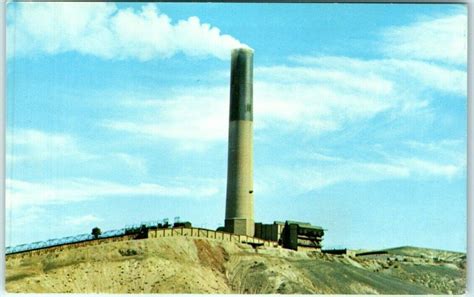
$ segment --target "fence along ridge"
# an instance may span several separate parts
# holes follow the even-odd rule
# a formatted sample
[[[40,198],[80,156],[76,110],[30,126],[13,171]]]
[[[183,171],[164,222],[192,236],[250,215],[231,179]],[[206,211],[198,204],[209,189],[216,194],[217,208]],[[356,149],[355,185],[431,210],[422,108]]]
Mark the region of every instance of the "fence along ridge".
[[[71,247],[81,243],[93,243],[110,242],[106,239],[119,239],[122,241],[133,240],[133,237],[138,234],[127,234],[128,228],[122,228],[124,229],[110,230],[105,232],[96,238],[91,234],[83,234],[54,239],[50,239],[46,241],[40,241],[27,244],[23,244],[11,247],[6,247],[5,254],[7,255],[11,255],[60,247]],[[269,246],[273,245],[277,242],[262,239],[245,235],[239,235],[227,232],[193,227],[188,228],[184,227],[177,227],[173,228],[147,228],[148,238],[154,238],[180,236],[197,237],[216,239],[227,241],[254,244],[261,244]],[[184,234],[184,230],[190,230],[190,233]],[[155,232],[156,236],[149,236]],[[163,233],[162,235],[158,236],[158,233]],[[179,230],[182,232],[173,232]],[[194,230],[198,231],[195,233],[192,231]],[[205,231],[205,234],[201,232],[199,231]]]

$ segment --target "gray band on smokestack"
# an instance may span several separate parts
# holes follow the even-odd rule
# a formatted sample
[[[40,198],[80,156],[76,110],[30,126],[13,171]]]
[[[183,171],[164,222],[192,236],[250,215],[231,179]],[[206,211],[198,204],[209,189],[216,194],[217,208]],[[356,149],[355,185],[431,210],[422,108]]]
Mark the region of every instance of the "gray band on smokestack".
[[[250,236],[254,236],[254,226],[253,185],[253,87],[253,50],[241,48],[232,51],[231,74],[230,101],[229,141],[228,156],[227,189],[226,205],[225,230],[231,233]]]
[[[239,120],[253,120],[253,50],[241,48],[232,50],[231,69],[231,78],[230,101],[230,121]]]

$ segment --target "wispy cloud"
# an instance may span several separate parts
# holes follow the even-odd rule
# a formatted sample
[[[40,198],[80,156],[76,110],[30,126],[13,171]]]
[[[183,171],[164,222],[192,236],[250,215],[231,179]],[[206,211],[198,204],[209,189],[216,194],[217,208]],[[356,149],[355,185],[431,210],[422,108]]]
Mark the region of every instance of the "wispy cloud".
[[[129,170],[133,170],[134,172],[142,175],[146,175],[148,173],[148,169],[147,162],[144,158],[135,156],[125,153],[115,153],[110,156],[111,159],[112,158],[116,158],[120,161],[124,162],[126,166]],[[105,156],[103,157],[108,158],[109,156]]]
[[[5,211],[5,230],[6,234],[5,239],[6,246],[10,246],[16,244],[23,243],[27,241],[31,242],[36,240],[30,238],[19,241],[16,239],[25,234],[25,230],[38,234],[35,229],[40,227],[45,221],[49,221],[49,217],[47,209],[41,207],[35,206],[27,206],[21,209],[21,211],[13,211],[13,209],[7,206],[7,208]],[[63,225],[61,224],[52,224],[52,226]]]
[[[271,166],[257,171],[257,179],[260,179],[267,191],[285,191],[278,185],[285,184],[292,184],[291,192],[301,193],[319,189],[341,183],[352,182],[358,182],[362,183],[401,179],[436,179],[440,178],[449,180],[466,175],[466,158],[457,146],[455,152],[441,152],[442,158],[438,158],[439,151],[434,152],[425,149],[419,150],[411,156],[405,156],[401,154],[386,154],[384,158],[380,158],[367,161],[328,155],[315,152],[302,153],[302,157],[307,161],[304,165],[295,165],[290,168]]]
[[[390,109],[393,103],[382,99],[381,93],[387,92],[390,88],[390,82],[384,81],[387,89],[386,91],[382,83],[380,88],[374,91],[370,86],[359,86],[356,81],[360,79],[346,71],[331,74],[347,77],[344,81],[349,81],[348,85],[341,86],[341,82],[334,78],[318,74],[326,72],[333,72],[329,69],[317,70],[310,66],[300,67],[279,66],[256,69],[256,74],[259,78],[255,85],[254,91],[255,97],[255,112],[259,121],[257,128],[277,127],[284,130],[296,130],[313,135],[317,135],[342,129],[346,124],[368,119],[379,113]],[[293,77],[306,76],[306,80],[294,80]],[[314,77],[306,74],[314,72]],[[354,85],[350,85],[351,79]]]
[[[7,144],[7,161],[15,162],[30,161],[43,161],[58,158],[71,158],[83,160],[90,160],[98,158],[95,155],[88,153],[81,149],[76,139],[71,135],[64,133],[47,132],[34,129],[8,129],[6,142]]]
[[[6,183],[6,201],[7,207],[22,207],[38,205],[57,204],[89,200],[112,196],[148,196],[171,197],[209,197],[220,191],[220,187],[208,179],[200,184],[199,180],[182,182],[175,179],[164,185],[153,183],[125,184],[98,179],[86,168],[93,168],[98,161],[108,163],[106,171],[112,173],[117,169],[131,171],[132,175],[148,176],[148,164],[145,158],[122,152],[96,153],[87,152],[84,148],[87,141],[82,140],[65,133],[50,133],[38,130],[28,129],[13,129],[8,132],[7,142],[8,146],[7,163],[10,169],[16,168],[14,172],[21,172],[18,170],[28,170],[29,166],[33,166],[37,170],[43,168],[35,177],[35,182],[10,176]],[[75,175],[84,176],[77,178],[67,178],[57,174],[64,173],[69,169],[65,168],[71,161],[80,163],[80,168],[76,168]]]
[[[223,87],[215,87],[207,89],[188,88],[170,95],[170,97],[151,100],[126,100],[122,102],[121,107],[128,110],[132,117],[123,119],[111,119],[105,120],[100,124],[109,129],[126,132],[150,139],[166,139],[178,142],[181,148],[198,148],[212,143],[216,141],[225,140],[227,135],[228,107],[228,89]]]
[[[336,156],[332,156],[326,153],[314,152],[301,152],[297,154],[301,159],[313,160],[326,162],[343,161],[344,159],[340,157]]]
[[[77,216],[69,216],[64,219],[64,223],[67,225],[72,225],[76,226],[90,224],[97,222],[103,221],[102,219],[94,215],[88,214],[89,215]]]
[[[397,57],[407,59],[415,59],[465,65],[467,61],[467,16],[465,12],[436,18],[429,18],[425,17],[414,23],[404,26],[393,27],[383,32],[383,39],[381,45],[382,52],[391,57]]]
[[[219,192],[220,187],[211,184],[193,185],[176,183],[169,185],[162,185],[153,183],[126,184],[87,178],[74,178],[70,179],[60,179],[47,182],[35,182],[13,179],[6,179],[6,207],[11,208],[26,206],[69,203],[97,199],[106,197],[129,196],[175,197],[200,198],[211,197]]]
[[[8,211],[5,212],[7,226],[13,228],[17,228],[20,230],[36,223],[42,218],[44,218],[47,213],[47,209],[37,206],[32,206],[30,207],[25,207],[21,212],[17,212],[11,213]],[[6,207],[11,209],[8,206]],[[13,215],[14,217],[10,216]]]
[[[113,3],[14,3],[9,5],[7,21],[8,56],[17,56],[39,53],[54,54],[72,51],[108,59],[121,59],[132,58],[144,61],[156,58],[167,58],[181,52],[189,56],[212,56],[222,59],[228,59],[230,49],[244,45],[230,35],[222,34],[218,28],[201,22],[198,17],[194,16],[174,22],[154,4],[142,5],[138,11],[130,8],[120,9]]]
[[[315,69],[345,72],[360,80],[362,86],[367,88],[373,85],[383,90],[388,94],[406,89],[416,95],[422,92],[433,91],[465,96],[467,88],[467,75],[466,71],[457,69],[444,65],[439,65],[428,62],[409,59],[397,59],[393,58],[383,59],[363,59],[335,56],[295,56],[290,59],[295,62],[314,67]],[[343,89],[348,84],[346,80],[338,80]],[[417,98],[407,98],[407,100],[412,100]],[[391,86],[391,90],[386,87],[387,85]],[[349,82],[349,85],[354,83]]]
[[[414,140],[410,140],[404,141],[403,145],[409,150],[411,154],[427,155],[432,156],[439,161],[448,161],[457,163],[462,164],[466,162],[466,149],[465,140],[455,139],[442,139],[444,140],[437,141],[423,142]]]
[[[27,129],[11,128],[7,130],[7,148],[6,159],[8,168],[14,168],[17,166],[35,166],[35,168],[40,168],[46,165],[51,166],[52,164],[66,166],[71,163],[80,163],[82,167],[90,166],[99,162],[107,162],[110,168],[126,168],[136,174],[145,175],[148,173],[148,164],[145,158],[122,152],[94,152],[91,148],[86,148],[87,140],[76,137],[71,134],[67,133],[48,132],[34,129]]]
[[[19,244],[30,243],[36,241],[42,241],[48,238],[59,238],[65,236],[69,236],[86,232],[90,232],[91,228],[96,224],[103,221],[103,219],[93,214],[79,215],[63,215],[51,212],[46,204],[44,207],[24,205],[24,207],[17,209],[8,208],[6,212],[6,228],[8,236],[5,238],[6,242],[6,246],[11,246]],[[49,232],[46,238],[43,229],[45,225]],[[61,220],[61,224],[57,223]]]

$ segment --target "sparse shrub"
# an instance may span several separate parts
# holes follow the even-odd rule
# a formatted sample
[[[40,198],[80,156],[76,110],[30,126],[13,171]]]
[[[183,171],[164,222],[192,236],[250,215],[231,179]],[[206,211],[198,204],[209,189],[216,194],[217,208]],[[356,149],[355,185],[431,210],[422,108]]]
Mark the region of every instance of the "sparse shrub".
[[[135,250],[131,249],[120,249],[119,252],[122,256],[131,256],[136,255],[139,253]]]

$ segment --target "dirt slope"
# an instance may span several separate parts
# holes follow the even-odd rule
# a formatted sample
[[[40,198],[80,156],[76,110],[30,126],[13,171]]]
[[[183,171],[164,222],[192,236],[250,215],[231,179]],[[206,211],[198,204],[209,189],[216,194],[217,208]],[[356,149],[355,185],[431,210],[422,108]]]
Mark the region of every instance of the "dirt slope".
[[[459,294],[464,292],[466,271],[465,267],[466,259],[464,254],[413,248],[390,249],[389,254],[358,257],[329,255],[316,252],[296,252],[279,248],[260,248],[256,250],[247,245],[214,240],[179,237],[169,237],[102,244],[40,255],[19,257],[7,257],[6,268],[6,289],[10,292],[58,292],[143,293],[307,293],[426,294]]]

